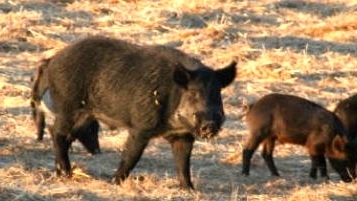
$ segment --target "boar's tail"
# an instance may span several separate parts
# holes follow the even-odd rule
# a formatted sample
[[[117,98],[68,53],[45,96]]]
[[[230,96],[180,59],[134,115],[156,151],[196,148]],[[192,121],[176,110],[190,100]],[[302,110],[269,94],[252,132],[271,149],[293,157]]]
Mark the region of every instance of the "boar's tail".
[[[48,88],[48,82],[47,67],[50,61],[50,59],[43,59],[41,62],[40,66],[38,66],[36,74],[32,81],[33,81],[33,83],[31,91],[31,98],[30,102],[32,110],[33,109],[35,109],[36,105],[37,104],[41,101],[42,97]]]

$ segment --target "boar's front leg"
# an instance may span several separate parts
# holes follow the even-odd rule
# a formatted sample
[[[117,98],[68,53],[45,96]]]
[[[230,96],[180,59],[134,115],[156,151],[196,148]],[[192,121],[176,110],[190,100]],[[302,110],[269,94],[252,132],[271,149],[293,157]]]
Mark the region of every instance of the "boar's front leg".
[[[174,136],[166,137],[166,141],[167,139],[171,145],[172,150],[175,162],[175,165],[179,182],[180,182],[180,186],[184,189],[194,189],[191,179],[190,170],[190,159],[192,151],[194,141],[194,137],[190,134],[185,134],[187,135],[179,136]]]
[[[116,172],[115,171],[114,179],[113,179],[116,184],[120,184],[128,177],[130,172],[135,166],[139,160],[143,152],[149,141],[151,136],[150,133],[142,131],[131,130],[130,129],[128,138],[124,146],[124,149],[122,153],[122,158],[119,166]]]

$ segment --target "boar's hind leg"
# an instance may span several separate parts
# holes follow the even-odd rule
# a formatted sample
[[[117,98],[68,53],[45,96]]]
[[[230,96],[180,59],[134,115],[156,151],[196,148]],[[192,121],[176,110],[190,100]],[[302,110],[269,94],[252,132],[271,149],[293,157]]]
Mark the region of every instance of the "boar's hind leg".
[[[37,111],[35,117],[37,133],[37,139],[38,141],[42,141],[43,139],[44,132],[45,126],[45,116],[43,112],[41,111]]]
[[[124,148],[122,154],[122,158],[119,166],[116,172],[115,173],[113,181],[117,184],[121,184],[129,175],[130,172],[135,166],[139,160],[142,154],[150,139],[151,135],[147,132],[140,132],[132,130],[131,131],[130,129],[128,138],[124,146]]]
[[[271,137],[270,137],[266,139],[265,139],[263,143],[262,156],[264,159],[264,160],[268,167],[271,172],[271,174],[275,176],[279,176],[279,174],[276,167],[274,163],[273,157],[273,153],[275,142],[275,138]]]
[[[56,119],[50,133],[51,133],[55,151],[55,164],[56,172],[58,176],[62,175],[69,177],[71,176],[71,168],[68,153],[68,151],[73,140],[69,135],[70,127],[66,126],[62,126],[64,121],[61,120],[61,118],[56,117]]]
[[[176,172],[177,170],[178,179],[180,183],[180,186],[185,189],[194,189],[193,185],[191,181],[190,168],[190,159],[194,141],[194,137],[192,135],[188,134],[187,135],[178,137],[169,137],[165,138],[170,142],[175,162]]]
[[[311,155],[311,164],[310,177],[316,179],[317,177],[317,171],[319,168],[321,176],[321,177],[325,177],[328,178],[326,165],[326,161],[324,156],[322,155],[317,155],[315,156]]]

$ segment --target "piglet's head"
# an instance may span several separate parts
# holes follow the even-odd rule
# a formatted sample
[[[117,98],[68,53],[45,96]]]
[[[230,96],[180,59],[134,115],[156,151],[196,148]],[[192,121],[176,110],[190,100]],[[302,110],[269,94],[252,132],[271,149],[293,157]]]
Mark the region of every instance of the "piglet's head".
[[[176,69],[173,75],[174,82],[179,86],[181,93],[180,99],[175,114],[176,122],[190,131],[198,138],[210,138],[218,134],[219,130],[220,130],[225,119],[221,94],[221,89],[229,85],[234,79],[236,75],[236,62],[233,62],[224,68],[217,70],[213,70],[206,67],[198,68],[195,70],[189,70],[180,65]]]
[[[332,140],[332,144],[331,148],[327,149],[327,153],[326,154],[328,158],[333,169],[337,170],[336,171],[344,182],[350,182],[354,179],[356,178],[356,165],[355,150],[353,146],[352,142],[349,142],[345,136],[342,136],[338,135]]]

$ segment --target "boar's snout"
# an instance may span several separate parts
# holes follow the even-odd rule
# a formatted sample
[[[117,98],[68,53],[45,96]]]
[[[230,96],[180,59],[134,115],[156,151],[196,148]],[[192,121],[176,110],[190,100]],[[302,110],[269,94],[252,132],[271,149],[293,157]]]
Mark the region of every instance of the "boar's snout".
[[[198,137],[203,138],[211,138],[218,134],[220,130],[225,118],[223,112],[219,111],[215,111],[217,112],[204,112],[198,113],[194,116],[196,116],[197,128],[197,133]]]
[[[208,122],[203,123],[199,129],[200,136],[202,136],[204,138],[210,138],[217,134],[220,128],[212,121],[208,121]]]

